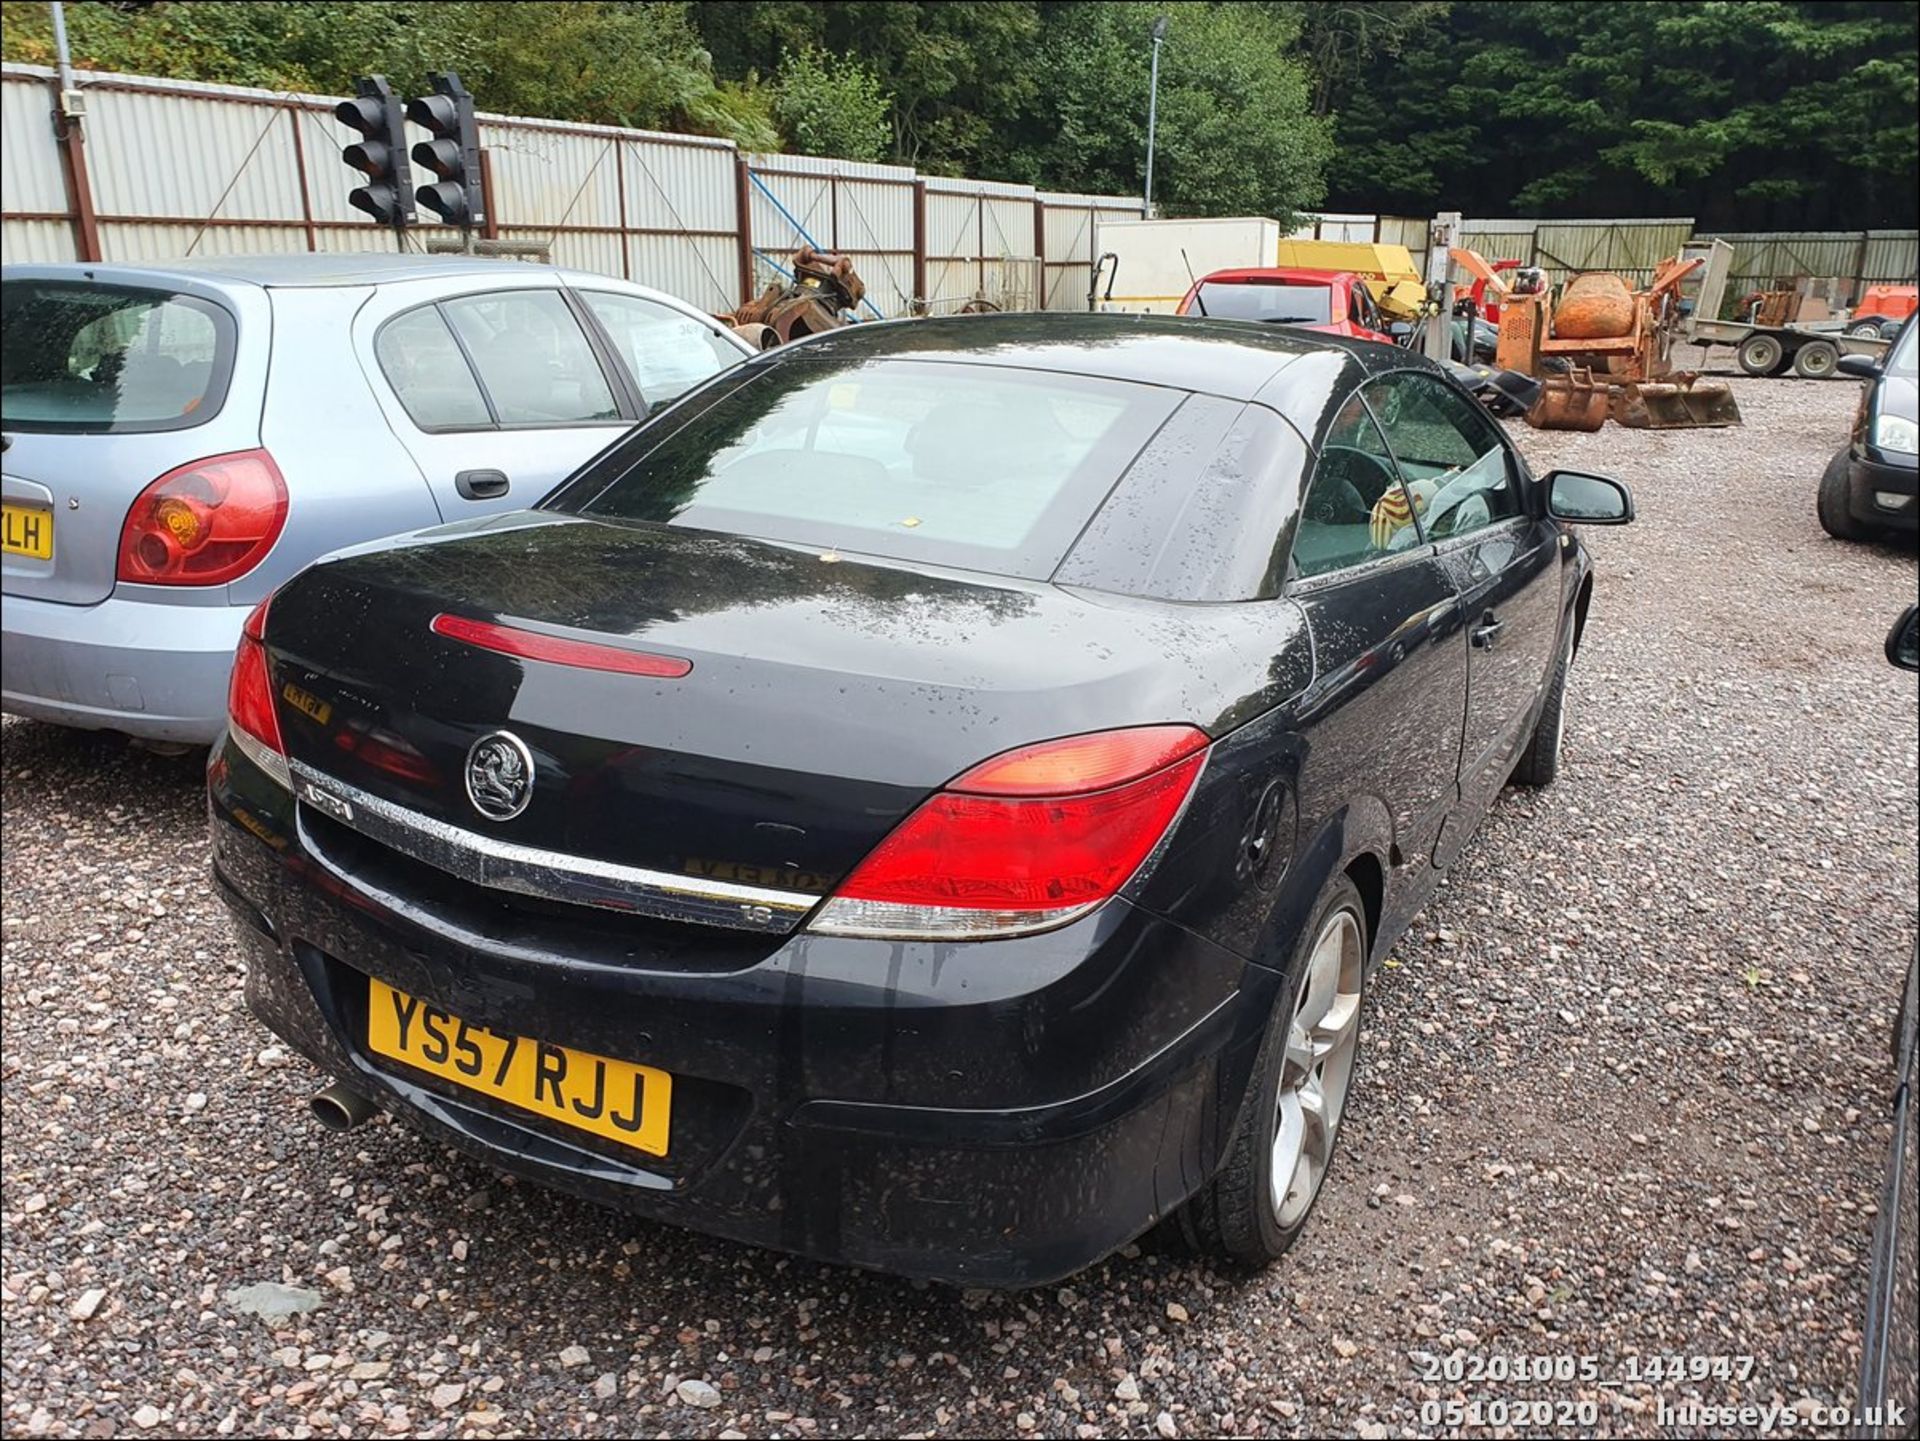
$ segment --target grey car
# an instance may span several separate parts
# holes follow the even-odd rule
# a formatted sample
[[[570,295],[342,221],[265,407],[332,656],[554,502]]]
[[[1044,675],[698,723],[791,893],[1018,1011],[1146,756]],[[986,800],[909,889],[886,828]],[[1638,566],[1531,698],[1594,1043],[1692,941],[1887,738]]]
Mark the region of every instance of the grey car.
[[[222,732],[230,661],[248,609],[319,555],[358,542],[533,503],[595,452],[682,392],[753,352],[723,325],[671,296],[608,277],[516,262],[445,257],[345,254],[248,257],[151,265],[19,265],[0,270],[0,430],[4,431],[3,705],[8,712],[75,727],[118,730],[149,742],[206,745]]]

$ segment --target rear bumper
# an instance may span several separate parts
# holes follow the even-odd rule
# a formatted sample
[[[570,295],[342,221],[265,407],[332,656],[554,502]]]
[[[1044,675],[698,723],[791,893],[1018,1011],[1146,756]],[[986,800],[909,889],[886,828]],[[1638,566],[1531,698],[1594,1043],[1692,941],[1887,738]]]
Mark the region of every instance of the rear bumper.
[[[1891,460],[1882,452],[1856,447],[1852,453],[1849,465],[1849,510],[1857,520],[1877,527],[1907,531],[1920,531],[1920,463],[1910,456],[1902,463]]]
[[[0,610],[5,645],[0,646],[0,704],[6,712],[76,728],[117,730],[145,739],[209,746],[224,730],[226,689],[234,651],[246,613],[245,607],[157,602],[114,595],[92,606],[69,605],[9,595]]]
[[[1118,901],[1060,931],[1014,941],[935,946],[812,936],[768,938],[764,956],[724,969],[669,969],[667,959],[612,966],[563,952],[456,942],[439,915],[350,871],[278,788],[225,745],[209,770],[215,877],[250,951],[247,1003],[262,1021],[320,1066],[419,1129],[487,1162],[619,1209],[806,1256],[974,1286],[1036,1286],[1076,1272],[1126,1243],[1185,1200],[1218,1166],[1278,979],[1191,933]],[[362,1039],[369,974],[489,1028],[656,1066],[674,1076],[672,1142],[660,1160],[544,1122],[367,1053]]]

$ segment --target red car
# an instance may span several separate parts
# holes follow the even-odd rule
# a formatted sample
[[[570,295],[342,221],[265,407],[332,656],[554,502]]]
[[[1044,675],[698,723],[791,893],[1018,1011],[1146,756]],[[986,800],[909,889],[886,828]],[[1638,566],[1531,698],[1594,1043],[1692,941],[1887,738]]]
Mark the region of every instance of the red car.
[[[1176,314],[1255,321],[1286,325],[1389,344],[1394,342],[1362,277],[1350,272],[1271,267],[1218,270],[1198,279],[1179,303]]]

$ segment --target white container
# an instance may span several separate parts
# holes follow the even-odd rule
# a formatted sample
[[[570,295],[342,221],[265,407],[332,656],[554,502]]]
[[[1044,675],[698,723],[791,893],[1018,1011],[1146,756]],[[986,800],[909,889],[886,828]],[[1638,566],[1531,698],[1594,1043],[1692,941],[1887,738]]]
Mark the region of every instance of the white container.
[[[1261,217],[1151,220],[1100,216],[1097,221],[1095,253],[1117,256],[1109,301],[1107,278],[1101,278],[1099,310],[1172,314],[1195,280],[1217,269],[1272,266],[1283,231],[1276,220]]]

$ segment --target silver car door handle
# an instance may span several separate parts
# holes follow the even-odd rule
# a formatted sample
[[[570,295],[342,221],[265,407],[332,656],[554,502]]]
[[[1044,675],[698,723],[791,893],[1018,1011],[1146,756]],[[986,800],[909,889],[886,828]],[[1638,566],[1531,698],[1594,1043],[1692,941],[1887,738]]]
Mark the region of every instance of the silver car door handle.
[[[457,493],[465,499],[478,500],[497,498],[508,493],[510,482],[506,474],[496,469],[472,469],[457,472],[454,478]]]
[[[1473,645],[1480,648],[1491,648],[1500,632],[1504,629],[1505,623],[1490,614],[1470,633]]]

